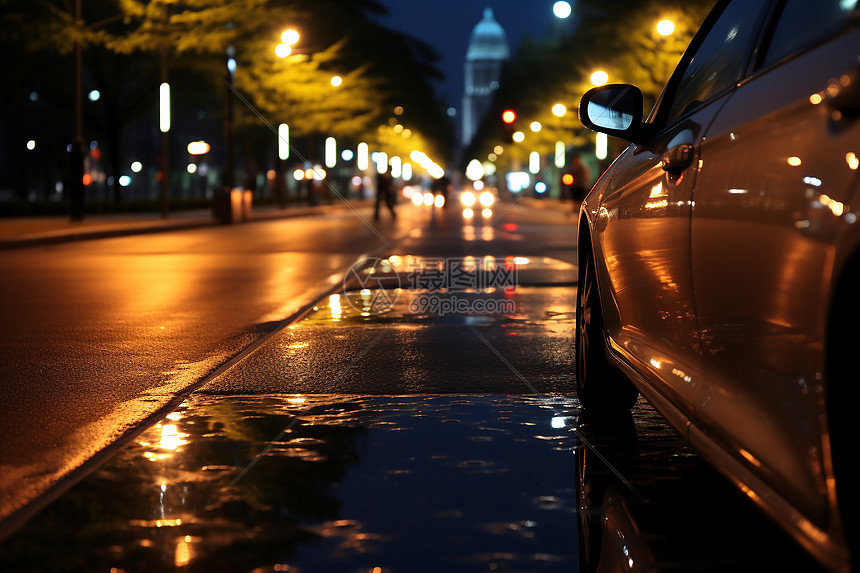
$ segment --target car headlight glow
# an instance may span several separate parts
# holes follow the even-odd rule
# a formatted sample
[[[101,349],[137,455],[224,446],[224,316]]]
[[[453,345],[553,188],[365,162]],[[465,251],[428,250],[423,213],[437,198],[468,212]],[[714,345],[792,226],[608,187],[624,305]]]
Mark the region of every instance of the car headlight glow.
[[[471,207],[476,203],[476,198],[474,194],[470,190],[465,192],[460,195],[460,200],[463,206],[467,207]]]
[[[495,200],[494,195],[490,192],[486,191],[481,193],[479,201],[483,207],[491,207]]]

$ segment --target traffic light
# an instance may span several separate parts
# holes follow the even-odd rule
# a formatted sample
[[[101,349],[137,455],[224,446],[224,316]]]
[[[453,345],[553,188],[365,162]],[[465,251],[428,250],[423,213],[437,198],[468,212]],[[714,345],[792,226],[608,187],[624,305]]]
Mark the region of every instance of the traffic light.
[[[576,202],[576,196],[575,198],[573,192],[574,176],[569,172],[564,172],[561,178],[562,188],[562,198],[570,198]]]
[[[513,134],[515,130],[514,126],[517,116],[516,112],[512,109],[505,109],[501,115],[502,123],[503,139],[509,143],[513,141]]]

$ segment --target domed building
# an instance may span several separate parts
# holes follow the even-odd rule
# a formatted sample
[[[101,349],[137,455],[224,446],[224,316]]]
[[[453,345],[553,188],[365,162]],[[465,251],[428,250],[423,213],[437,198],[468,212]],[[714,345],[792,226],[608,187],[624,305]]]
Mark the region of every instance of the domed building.
[[[491,7],[484,9],[483,19],[473,28],[466,55],[465,70],[465,90],[462,109],[462,145],[468,145],[476,132],[479,124],[489,108],[494,92],[499,86],[499,80],[503,63],[510,58],[510,52],[505,31],[495,19]]]

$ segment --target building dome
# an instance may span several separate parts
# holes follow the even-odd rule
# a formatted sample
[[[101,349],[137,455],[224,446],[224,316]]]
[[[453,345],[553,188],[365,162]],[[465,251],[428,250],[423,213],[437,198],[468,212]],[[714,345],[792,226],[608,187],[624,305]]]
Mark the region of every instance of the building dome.
[[[483,19],[475,26],[471,34],[469,45],[466,56],[466,61],[489,60],[507,60],[510,55],[506,34],[500,24],[495,20],[492,9],[488,7],[484,10]]]

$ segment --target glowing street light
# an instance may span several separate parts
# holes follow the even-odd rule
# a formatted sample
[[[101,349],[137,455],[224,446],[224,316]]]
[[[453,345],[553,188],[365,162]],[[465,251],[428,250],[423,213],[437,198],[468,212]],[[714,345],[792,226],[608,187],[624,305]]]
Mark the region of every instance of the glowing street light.
[[[210,146],[207,142],[201,140],[190,142],[187,146],[187,152],[191,155],[203,155],[209,152]]]
[[[328,137],[325,141],[325,164],[329,169],[336,167],[337,161],[337,148],[336,139],[333,137]]]
[[[553,6],[553,13],[557,18],[561,19],[565,19],[569,17],[572,12],[572,8],[570,3],[563,0],[558,0]]]
[[[566,113],[567,109],[565,105],[560,103],[555,103],[557,104],[553,105],[551,110],[554,116],[559,117],[563,117]]]
[[[170,88],[169,83],[165,82],[160,85],[159,95],[160,93],[160,120],[159,125],[162,133],[167,133],[170,129],[171,122],[170,111]]]
[[[283,43],[290,46],[295,45],[299,41],[300,37],[299,33],[293,29],[287,29],[282,32],[281,37]]]
[[[278,57],[283,58],[289,56],[292,51],[292,47],[298,42],[300,37],[298,32],[293,29],[286,29],[281,35],[281,39],[282,43],[277,45],[275,49],[275,52]]]
[[[590,77],[591,83],[595,86],[599,86],[603,85],[607,83],[609,78],[608,74],[605,71],[599,70],[593,73]]]
[[[284,160],[288,159],[290,155],[290,137],[288,124],[283,123],[278,126],[278,149],[279,159]]]
[[[330,82],[333,87],[338,87],[342,84],[343,80],[340,76],[336,75],[334,75],[333,77],[332,75]]]
[[[357,147],[357,167],[360,171],[364,171],[368,169],[369,165],[369,151],[368,144],[364,142],[360,142]]]
[[[675,28],[674,24],[671,20],[665,19],[658,22],[656,26],[657,33],[664,37],[670,35],[674,32]]]

